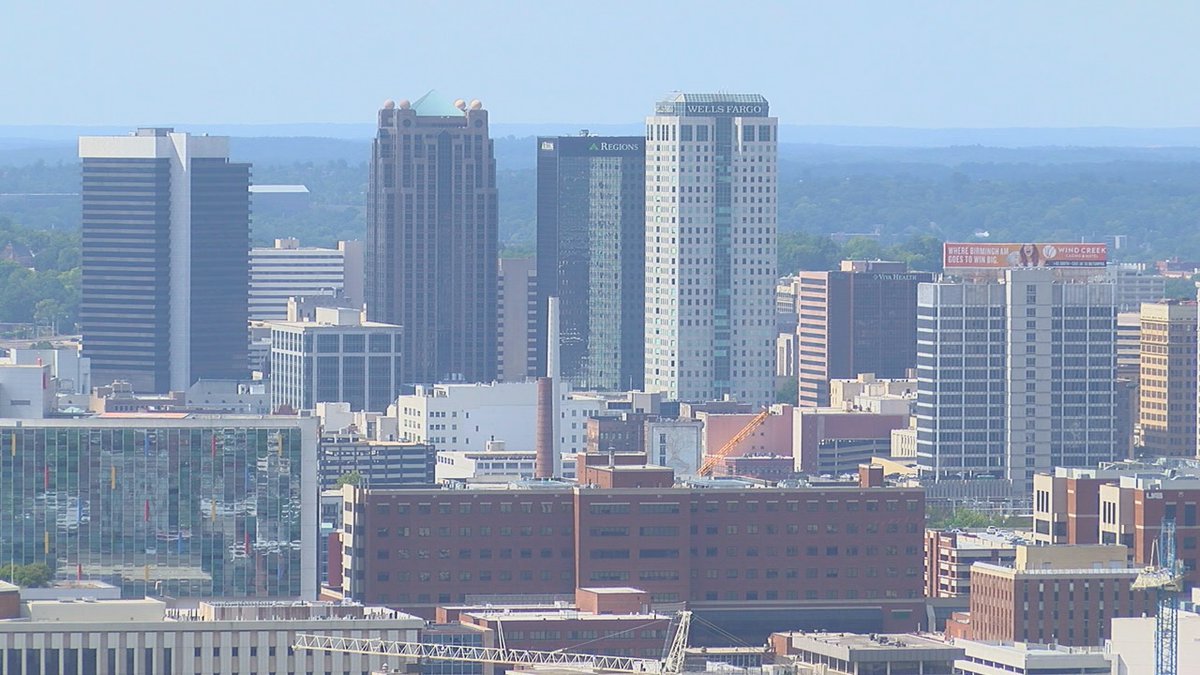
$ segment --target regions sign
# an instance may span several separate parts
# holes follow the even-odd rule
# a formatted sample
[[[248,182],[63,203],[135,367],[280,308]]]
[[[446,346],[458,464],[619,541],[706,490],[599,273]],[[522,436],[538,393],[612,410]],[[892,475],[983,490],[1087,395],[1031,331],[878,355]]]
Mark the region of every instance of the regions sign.
[[[644,138],[635,136],[565,136],[561,137],[539,137],[538,146],[540,152],[551,153],[556,152],[561,157],[613,156],[630,157],[642,157],[644,152]]]
[[[1107,261],[1107,243],[948,243],[943,244],[943,265],[946,270],[958,269],[1040,267],[1054,268],[1103,267]]]

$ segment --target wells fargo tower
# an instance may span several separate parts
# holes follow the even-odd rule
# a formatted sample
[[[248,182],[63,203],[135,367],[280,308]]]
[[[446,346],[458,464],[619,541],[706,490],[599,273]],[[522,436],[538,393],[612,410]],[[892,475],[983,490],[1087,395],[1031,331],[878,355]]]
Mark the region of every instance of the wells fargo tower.
[[[386,102],[378,114],[378,130],[373,145],[368,204],[368,231],[366,265],[366,302],[370,320],[403,325],[404,368],[403,383],[427,383],[450,380],[491,381],[496,375],[498,213],[493,146],[488,129],[488,113],[478,101],[447,103],[431,92],[416,101]]]

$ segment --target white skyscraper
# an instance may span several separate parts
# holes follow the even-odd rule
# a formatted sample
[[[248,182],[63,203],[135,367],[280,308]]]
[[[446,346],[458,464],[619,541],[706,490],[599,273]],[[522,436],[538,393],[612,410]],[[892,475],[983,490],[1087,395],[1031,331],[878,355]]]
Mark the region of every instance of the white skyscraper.
[[[1063,276],[1047,269],[1008,269],[1001,279],[965,281],[950,278],[918,287],[918,340],[917,463],[922,474],[941,479],[990,477],[1012,481],[1014,494],[1028,494],[1034,474],[1062,466],[1088,467],[1123,456],[1117,444],[1115,364],[1115,314],[1113,284]]]
[[[645,388],[682,400],[708,400],[728,396],[761,406],[774,400],[774,367],[777,200],[777,119],[769,116],[769,102],[758,94],[677,94],[657,104],[655,114],[646,120],[646,231]]]

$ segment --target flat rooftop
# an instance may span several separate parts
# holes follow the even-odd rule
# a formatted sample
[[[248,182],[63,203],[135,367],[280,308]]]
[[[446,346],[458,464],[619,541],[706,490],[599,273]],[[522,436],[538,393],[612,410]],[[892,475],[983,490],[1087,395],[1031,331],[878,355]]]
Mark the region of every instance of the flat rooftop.
[[[557,620],[609,622],[635,620],[652,621],[659,620],[668,621],[672,618],[666,614],[646,613],[624,614],[598,614],[572,609],[565,609],[537,611],[507,611],[503,609],[494,608],[490,609],[479,609],[463,610],[461,614],[491,621],[553,621]]]
[[[802,640],[801,644],[808,641],[858,650],[890,650],[914,648],[918,649],[941,648],[951,648],[952,646],[943,640],[918,634],[869,634],[847,633],[791,633],[793,640]]]

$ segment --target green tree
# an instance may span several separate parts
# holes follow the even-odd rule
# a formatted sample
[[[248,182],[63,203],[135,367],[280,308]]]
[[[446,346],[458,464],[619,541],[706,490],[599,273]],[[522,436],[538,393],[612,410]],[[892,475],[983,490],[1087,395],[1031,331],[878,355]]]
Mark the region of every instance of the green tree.
[[[24,565],[18,565],[12,564],[0,566],[0,580],[7,581],[22,587],[34,588],[47,586],[53,577],[53,571],[44,563],[33,563]]]
[[[363,475],[357,470],[343,474],[343,475],[338,478],[336,483],[338,487],[346,485],[358,486],[362,485],[363,479]]]
[[[1196,282],[1200,279],[1200,275],[1196,275],[1189,279],[1177,278],[1170,278],[1165,282],[1164,295],[1166,299],[1187,300],[1195,300],[1197,297],[1197,291]]]
[[[798,405],[798,378],[791,377],[782,382],[776,389],[776,403]]]

